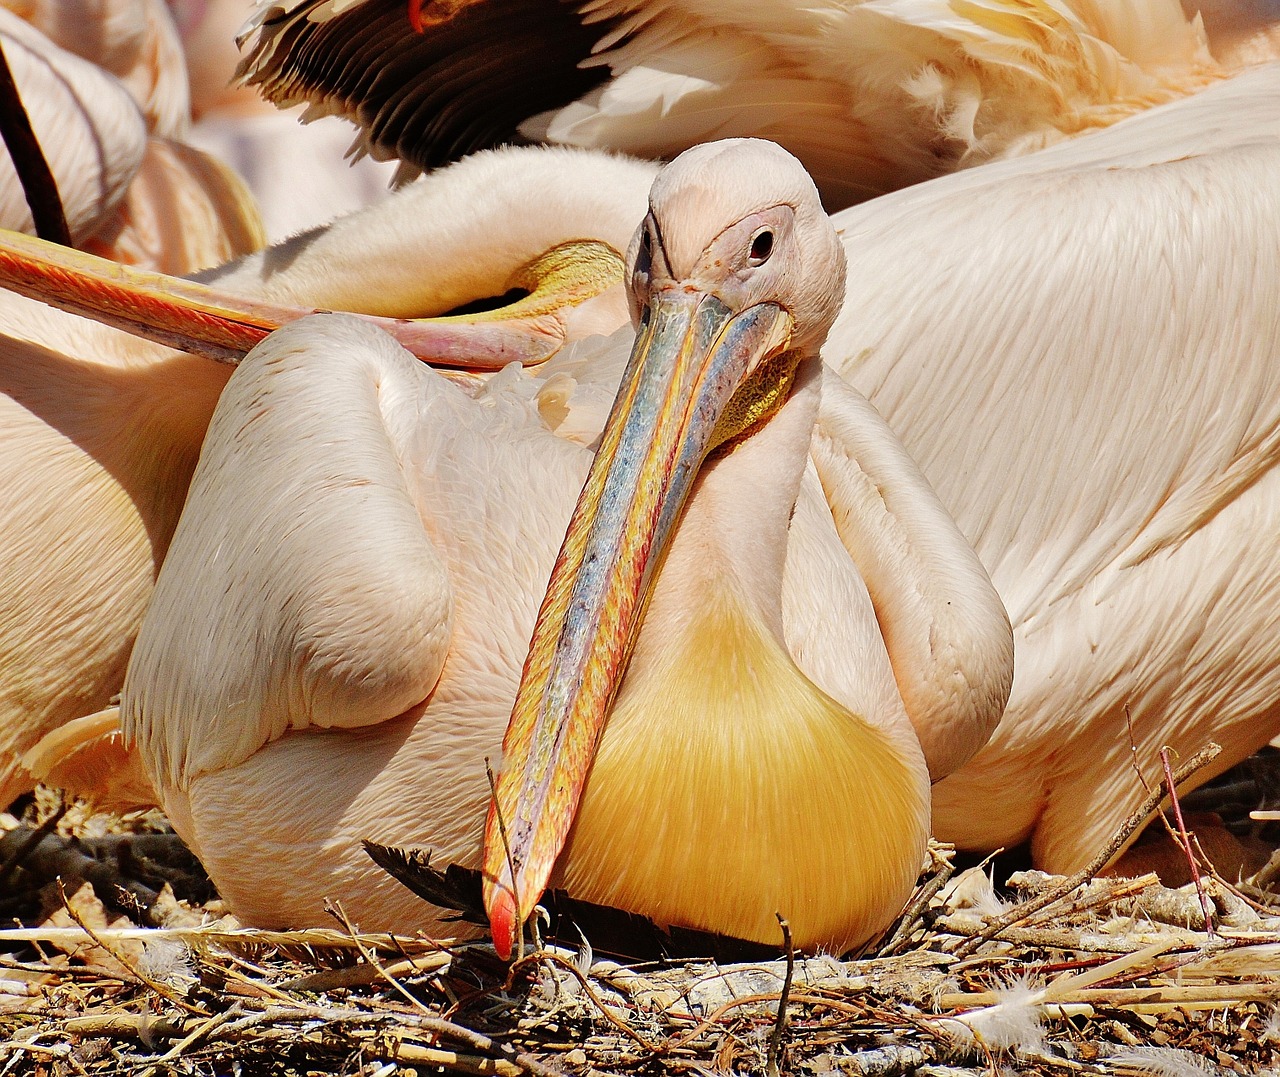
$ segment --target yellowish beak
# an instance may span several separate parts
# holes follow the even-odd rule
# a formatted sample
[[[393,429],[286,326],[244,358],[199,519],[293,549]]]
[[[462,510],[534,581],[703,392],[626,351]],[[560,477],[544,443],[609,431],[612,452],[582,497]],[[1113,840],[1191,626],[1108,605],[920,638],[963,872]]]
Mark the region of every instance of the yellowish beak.
[[[222,361],[235,362],[274,329],[317,310],[270,303],[225,292],[185,279],[144,271],[22,234],[0,230],[0,287],[78,315],[91,318],[158,343]],[[594,240],[559,245],[516,271],[502,290],[525,289],[529,295],[495,311],[418,320],[367,316],[418,357],[435,365],[494,371],[514,361],[528,366],[546,360],[566,343],[565,312],[622,281],[622,258],[609,246]]]
[[[485,898],[497,951],[506,958],[541,895],[569,831],[605,721],[623,674],[664,553],[703,460],[714,447],[740,432],[784,397],[794,365],[761,388],[752,377],[765,361],[784,352],[792,331],[792,317],[774,303],[760,303],[737,313],[713,295],[675,283],[651,296],[622,385],[568,530],[538,616],[510,724],[505,735],[503,764],[486,825],[484,864]]]

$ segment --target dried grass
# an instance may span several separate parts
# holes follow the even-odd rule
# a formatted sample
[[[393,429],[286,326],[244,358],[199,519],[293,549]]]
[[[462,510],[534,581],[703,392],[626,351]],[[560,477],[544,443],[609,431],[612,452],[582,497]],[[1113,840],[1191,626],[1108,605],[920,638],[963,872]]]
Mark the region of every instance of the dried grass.
[[[332,929],[286,932],[244,930],[199,894],[198,880],[155,818],[112,823],[117,831],[78,845],[68,833],[86,824],[72,816],[51,836],[74,853],[94,846],[99,873],[144,865],[146,879],[119,879],[159,895],[146,909],[121,890],[98,897],[88,885],[47,886],[27,899],[45,907],[0,939],[0,1076],[215,1074],[280,1075],[456,1072],[511,1077],[595,1073],[837,1073],[853,1075],[1076,1074],[1172,1075],[1280,1073],[1280,908],[1247,899],[1215,877],[1203,881],[1217,930],[1208,933],[1195,888],[1166,889],[1154,878],[1093,878],[1066,890],[1062,879],[1027,870],[1009,877],[1010,902],[996,900],[980,867],[951,878],[952,852],[935,845],[916,898],[873,955],[850,961],[795,955],[788,990],[786,959],[723,967],[700,962],[629,967],[564,950],[544,950],[508,969],[485,944],[361,934],[338,916]],[[7,820],[9,847],[25,841],[16,820]],[[149,854],[127,853],[132,828]]]

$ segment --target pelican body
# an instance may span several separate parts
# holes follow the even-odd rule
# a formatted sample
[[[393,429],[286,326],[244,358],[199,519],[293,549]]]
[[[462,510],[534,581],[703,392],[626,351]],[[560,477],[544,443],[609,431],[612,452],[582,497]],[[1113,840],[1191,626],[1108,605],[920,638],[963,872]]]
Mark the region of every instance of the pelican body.
[[[939,834],[979,848],[1030,839],[1039,864],[1067,871],[1085,862],[1145,795],[1129,760],[1150,761],[1164,743],[1188,754],[1210,737],[1224,743],[1224,768],[1279,733],[1273,560],[1256,537],[1272,529],[1277,264],[1276,156],[1280,67],[1263,63],[1074,141],[938,179],[843,212],[834,218],[850,258],[845,307],[824,345],[824,358],[886,413],[995,579],[1015,624],[1019,670],[1005,720],[987,748],[932,789]],[[488,200],[467,218],[466,245],[420,244],[426,258],[442,251],[480,250],[487,219],[511,220],[494,241],[556,242],[598,235],[616,209],[598,204],[618,159],[529,150],[506,161],[543,161],[558,210],[592,207],[579,226],[528,211],[527,199]],[[350,266],[370,241],[353,221],[225,274],[246,287],[262,280],[302,297],[310,286],[299,256],[313,249]],[[580,412],[574,395],[548,371],[546,383],[525,385],[518,400],[537,399],[538,423],[564,431],[561,414]],[[793,626],[786,648],[809,679],[834,698],[844,662],[821,659]],[[310,817],[315,834],[336,835],[373,802],[337,797]],[[403,244],[421,215],[395,216],[398,199],[367,235]],[[1243,26],[1232,40],[1240,63],[1266,58],[1268,37]],[[945,721],[913,725],[927,760],[952,742]],[[387,255],[361,295],[384,296],[399,272]],[[481,176],[500,156],[473,159],[430,180]],[[221,808],[238,819],[229,788],[205,810],[211,833]],[[904,700],[918,681],[893,665],[895,693]],[[801,495],[788,534],[789,549],[803,549],[796,522],[806,518]],[[628,234],[645,209],[623,206]],[[368,880],[364,867],[351,863],[342,878]],[[603,423],[574,435],[592,443]],[[632,645],[638,662],[646,649],[643,632]],[[1220,9],[1209,29],[1232,26]],[[677,564],[678,529],[667,558]],[[214,851],[229,865],[237,850]]]
[[[871,936],[895,915],[914,883],[928,832],[929,782],[972,754],[997,722],[1012,672],[1009,625],[981,566],[873,409],[823,369],[817,354],[842,292],[842,253],[812,183],[794,159],[769,143],[734,141],[693,150],[660,174],[628,259],[639,337],[596,454],[554,432],[537,402],[550,385],[510,371],[471,396],[368,326],[339,316],[310,317],[276,332],[245,357],[218,403],[182,515],[130,664],[120,711],[167,811],[239,915],[258,923],[320,922],[326,897],[338,897],[366,929],[430,926],[430,912],[365,859],[359,840],[426,845],[443,861],[485,866],[497,944],[505,953],[549,878],[578,895],[673,923],[771,942],[783,913],[801,946],[841,951]],[[484,764],[503,750],[496,810],[511,820],[509,847],[489,828],[487,854],[480,848],[489,790]],[[609,364],[598,359],[582,377],[608,377]]]

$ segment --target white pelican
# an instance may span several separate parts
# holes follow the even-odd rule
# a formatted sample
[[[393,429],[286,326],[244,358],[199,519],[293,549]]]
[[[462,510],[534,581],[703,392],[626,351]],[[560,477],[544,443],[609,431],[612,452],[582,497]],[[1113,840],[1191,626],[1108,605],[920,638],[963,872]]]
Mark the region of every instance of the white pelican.
[[[185,71],[169,17],[161,0],[113,0],[106,4],[40,2],[14,4],[31,22],[0,6],[0,36],[19,92],[58,189],[73,244],[114,260],[180,274],[215,266],[263,245],[264,240],[252,201],[240,180],[219,162],[175,139],[186,127]],[[31,231],[31,215],[8,154],[0,154],[0,227]]]
[[[359,321],[324,315],[281,329],[250,353],[224,390],[131,661],[120,710],[170,817],[239,915],[259,924],[323,922],[325,896],[337,896],[365,929],[422,927],[423,905],[366,860],[359,839],[429,845],[443,861],[479,865],[487,784],[483,757],[497,753],[526,666],[497,791],[509,810],[510,858],[491,837],[487,869],[514,864],[516,879],[497,879],[493,913],[503,948],[539,895],[585,791],[557,871],[570,893],[674,923],[766,942],[778,938],[775,912],[789,917],[797,946],[844,951],[888,924],[914,885],[928,831],[929,783],[971,756],[998,721],[1012,673],[1009,624],[982,568],[894,437],[862,398],[822,369],[818,353],[843,292],[843,253],[811,181],[793,157],[768,142],[734,141],[692,149],[660,174],[628,257],[638,340],[590,472],[591,452],[550,432],[537,405],[494,383],[474,399]]]
[[[193,124],[184,140],[230,165],[249,187],[260,210],[268,238],[273,242],[355,211],[387,196],[397,166],[367,158],[355,161],[343,159],[353,140],[350,126],[333,117],[302,124],[296,110],[282,111],[265,101],[252,88],[231,85],[239,57],[234,39],[250,8],[249,0],[177,0],[173,6],[189,71]]]
[[[1036,862],[1059,872],[1081,867],[1143,797],[1131,770],[1127,706],[1139,758],[1150,762],[1164,743],[1190,754],[1208,734],[1230,742],[1222,768],[1280,733],[1273,569],[1266,551],[1242,537],[1270,527],[1277,320],[1275,242],[1280,30],[1275,5],[1224,0],[1181,6],[1175,0],[1004,2],[764,3],[609,1],[578,6],[599,47],[590,69],[609,79],[598,90],[521,125],[525,135],[662,156],[712,132],[774,136],[808,164],[832,205],[960,167],[989,163],[837,215],[852,265],[846,306],[823,354],[883,410],[986,563],[1016,625],[1019,671],[1005,722],[977,759],[934,790],[938,835],[980,850],[1031,838]],[[331,41],[360,56],[359,20],[387,20],[392,6],[368,1],[327,22],[323,3],[262,4],[245,71],[272,96],[304,97],[358,120],[371,138],[413,155],[426,122],[458,124],[478,111],[444,61],[396,84],[400,56],[426,56],[432,39],[480,42],[504,4],[425,5],[426,32],[382,51],[389,67],[358,85],[317,79]],[[519,54],[549,82],[534,32],[506,41],[508,72]],[[488,111],[516,122],[525,96],[494,100],[466,81]],[[509,5],[528,29],[567,16]]]
[[[1055,871],[1079,867],[1143,796],[1130,767],[1129,710],[1138,759],[1147,765],[1164,743],[1188,755],[1210,736],[1223,743],[1222,768],[1246,756],[1280,731],[1275,592],[1280,578],[1262,535],[1274,528],[1277,379],[1280,210],[1272,177],[1280,163],[1280,67],[1265,65],[1091,135],[1030,155],[947,176],[837,215],[850,261],[845,310],[826,344],[825,357],[883,410],[990,571],[1013,619],[1019,667],[1005,719],[988,748],[933,791],[939,835],[982,849],[1031,838],[1037,862]],[[521,198],[519,170],[542,156],[511,151],[512,197],[488,207],[516,222],[516,236],[548,243],[600,234],[608,158],[546,156],[547,169],[529,176],[530,189],[554,193],[555,206],[535,214]],[[407,238],[424,223],[402,194],[366,235],[354,221],[344,230],[380,267],[369,291],[384,294],[413,257],[453,256],[468,274],[487,210],[475,205],[449,246]],[[253,262],[266,277],[308,247]],[[328,257],[350,266],[356,257],[332,230]],[[393,235],[404,244],[380,259],[366,238]],[[574,228],[571,207],[578,198],[593,211]],[[488,184],[502,173],[499,155],[485,158]],[[302,281],[278,270],[300,297]]]
[[[136,798],[137,783],[131,776],[123,793],[99,783],[118,774],[120,761],[109,721],[70,722],[103,709],[121,687],[129,653],[177,519],[210,416],[230,368],[147,342],[0,290],[0,609],[0,669],[0,804],[31,787],[34,777],[21,760],[38,743],[44,744],[38,774],[98,796]],[[620,255],[642,213],[654,168],[636,162],[561,150],[549,154],[511,151],[481,155],[414,185],[394,202],[207,275],[207,280],[277,304],[349,309],[396,318],[432,315],[518,287],[534,292],[520,304],[423,331],[404,325],[444,360],[446,348],[462,346],[466,361],[501,365],[503,356],[545,356],[566,341],[624,323]],[[202,217],[189,207],[181,229],[160,218],[162,265],[187,270],[206,263],[210,245],[235,243],[249,223],[215,216],[213,231],[201,231]],[[564,173],[592,177],[593,190],[560,200],[544,199],[542,216],[527,214],[526,182],[550,186]],[[72,269],[98,265],[97,296],[125,271],[54,247],[50,254]],[[577,260],[544,256],[573,235],[571,220],[598,243],[579,248]],[[159,187],[157,203],[172,205],[188,197],[145,166],[140,174]],[[494,219],[511,221],[500,244],[486,238]],[[39,277],[40,288],[64,288],[62,271]],[[161,143],[176,155],[179,165],[194,158],[178,144]],[[68,755],[86,744],[97,746],[68,769]],[[6,268],[22,249],[7,243]],[[488,192],[484,207],[471,197],[477,187]],[[193,249],[201,261],[180,263]]]
[[[105,704],[122,684],[125,662],[161,556],[177,518],[203,430],[226,372],[5,292],[0,295],[0,604],[0,804],[32,784],[18,760],[38,739],[65,723]],[[191,148],[153,134],[128,89],[111,72],[65,50],[9,10],[0,9],[0,40],[57,185],[74,243],[117,260],[185,274],[261,247],[260,227],[242,184],[223,167]],[[21,7],[42,25],[88,50],[122,28],[120,18],[96,19],[79,6],[34,4]],[[31,215],[7,155],[0,154],[0,223],[14,229],[31,229]],[[124,45],[100,48],[100,58],[127,73],[129,57],[145,51],[147,19],[133,28],[143,35],[135,50],[124,19]],[[159,19],[160,37],[167,17],[162,6],[142,5]],[[117,15],[130,5],[108,5]]]
[[[707,139],[738,135],[772,138],[796,153],[814,176],[831,210],[965,166],[1034,150],[1192,92],[1277,52],[1274,5],[1237,0],[1181,5],[1178,0],[918,0],[568,0],[262,0],[247,30],[244,75],[281,106],[307,101],[318,114],[340,113],[356,123],[370,152],[430,168],[476,148],[519,136],[662,158]]]
[[[17,88],[62,197],[64,211],[73,242],[83,242],[100,228],[121,199],[145,156],[148,129],[124,86],[99,67],[63,50],[16,15],[0,7],[0,39]],[[0,152],[0,225],[12,230],[34,231],[31,214],[8,152]]]
[[[904,190],[837,215],[851,265],[844,311],[823,355],[879,407],[977,550],[1006,605],[1015,629],[1016,677],[1006,716],[991,742],[969,765],[933,788],[937,836],[980,850],[1031,839],[1033,856],[1048,871],[1071,872],[1088,862],[1146,795],[1131,766],[1136,760],[1152,782],[1164,744],[1188,757],[1212,738],[1224,746],[1218,770],[1250,755],[1280,732],[1280,567],[1266,539],[1280,524],[1280,193],[1280,65],[1271,63],[1083,139]]]
[[[165,0],[0,0],[0,5],[21,16],[55,44],[115,76],[137,104],[150,131],[159,137],[182,140],[191,126],[187,71],[178,34]]]

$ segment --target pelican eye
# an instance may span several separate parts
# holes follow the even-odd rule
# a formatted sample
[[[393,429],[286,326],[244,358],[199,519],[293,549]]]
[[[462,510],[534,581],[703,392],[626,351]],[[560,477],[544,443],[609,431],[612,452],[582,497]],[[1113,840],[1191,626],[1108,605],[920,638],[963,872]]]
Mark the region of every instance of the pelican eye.
[[[767,261],[773,251],[774,237],[772,230],[765,228],[753,235],[748,261],[751,266],[758,266]]]
[[[642,233],[639,248],[633,268],[633,276],[647,278],[651,270],[652,247],[652,240],[650,230],[646,227]]]

